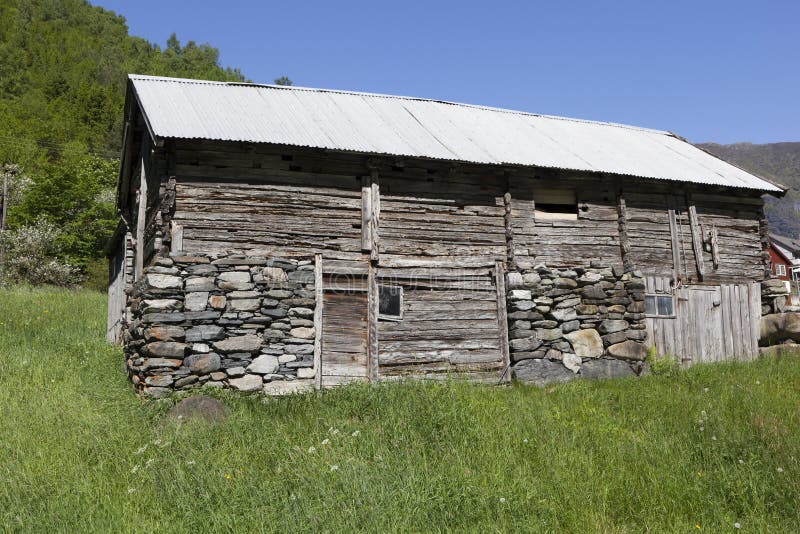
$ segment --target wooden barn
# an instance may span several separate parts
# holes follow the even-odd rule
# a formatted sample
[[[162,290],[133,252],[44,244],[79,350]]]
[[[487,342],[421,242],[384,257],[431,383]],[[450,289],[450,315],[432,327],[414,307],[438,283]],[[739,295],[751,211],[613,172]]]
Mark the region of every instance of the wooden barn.
[[[494,382],[515,376],[535,382],[639,373],[647,345],[686,363],[755,356],[762,305],[760,283],[770,275],[762,194],[783,195],[784,189],[698,149],[676,135],[662,131],[415,98],[293,87],[201,81],[130,75],[127,92],[124,141],[117,201],[122,223],[112,246],[109,294],[109,340],[124,343],[129,374],[137,390],[156,396],[200,384],[279,393],[358,380],[462,376]]]

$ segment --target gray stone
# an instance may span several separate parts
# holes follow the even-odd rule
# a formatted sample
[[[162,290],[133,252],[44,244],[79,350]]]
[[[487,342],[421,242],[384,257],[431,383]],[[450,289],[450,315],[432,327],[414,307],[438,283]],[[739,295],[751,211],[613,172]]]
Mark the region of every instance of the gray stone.
[[[635,374],[630,365],[623,361],[614,359],[601,358],[597,359],[589,360],[583,363],[580,370],[580,376],[584,378],[593,379],[606,379],[630,376],[634,376]]]
[[[205,292],[214,289],[214,278],[208,277],[190,277],[186,279],[185,288],[186,292]]]
[[[293,354],[285,354],[278,356],[278,360],[279,364],[283,364],[297,360],[297,356]]]
[[[545,306],[550,306],[554,304],[554,300],[552,298],[545,296],[539,296],[533,299],[534,303]]]
[[[299,327],[290,330],[289,335],[295,338],[304,339],[315,339],[315,329],[307,327]]]
[[[266,295],[271,298],[276,299],[283,299],[292,297],[292,292],[287,290],[279,289],[272,289],[267,292]]]
[[[262,308],[261,313],[267,316],[278,319],[278,318],[282,318],[287,316],[287,310],[280,308]]]
[[[193,384],[198,381],[198,377],[195,375],[189,375],[175,381],[174,386],[177,389]]]
[[[602,336],[603,341],[606,346],[615,344],[624,341],[628,338],[627,331],[620,331]]]
[[[204,395],[202,396],[193,396],[182,400],[169,410],[165,416],[166,419],[174,421],[201,420],[210,423],[218,422],[227,418],[229,414],[228,408],[219,400]]]
[[[581,299],[577,297],[573,298],[567,298],[556,304],[555,308],[558,309],[574,308],[581,303]]]
[[[629,323],[624,320],[620,320],[608,319],[601,322],[599,327],[599,331],[604,334],[608,334],[611,333],[625,330],[629,327]]]
[[[598,308],[596,305],[584,304],[580,304],[575,307],[576,312],[580,315],[593,315],[598,313]]]
[[[573,288],[577,287],[578,283],[574,280],[570,278],[561,277],[554,279],[554,286],[560,288]]]
[[[184,308],[188,311],[204,311],[208,302],[209,292],[190,292],[186,294]]]
[[[507,287],[510,289],[515,289],[523,287],[524,283],[523,277],[520,273],[511,271],[507,273]]]
[[[601,338],[597,331],[593,329],[582,329],[565,334],[564,336],[569,342],[575,354],[582,358],[597,358],[603,355],[603,343]]]
[[[227,376],[225,372],[219,371],[214,372],[210,373],[210,379],[216,381],[221,381],[228,377]]]
[[[563,366],[561,362],[556,362],[545,359],[527,359],[515,364],[512,369],[513,377],[518,381],[542,387],[548,384],[562,382],[566,382],[574,378],[574,373]]]
[[[532,298],[530,290],[516,289],[512,289],[514,290],[509,291],[508,297],[512,300],[529,300]]]
[[[549,314],[553,319],[560,322],[573,320],[577,318],[577,311],[573,308],[566,309],[558,309],[552,310]]]
[[[552,348],[548,348],[546,352],[544,357],[550,360],[559,361],[561,361],[563,355],[561,351],[557,349]]]
[[[146,313],[148,312],[159,311],[175,310],[180,308],[181,302],[176,299],[149,299],[143,301],[141,309]]]
[[[286,354],[287,353],[304,355],[302,354],[312,354],[314,350],[314,344],[306,344],[304,345],[292,345],[285,347]]]
[[[239,378],[230,378],[229,383],[232,387],[240,391],[247,392],[253,392],[262,390],[263,381],[260,375],[248,374],[250,375],[245,375]]]
[[[578,283],[581,285],[593,284],[602,280],[602,275],[598,273],[594,272],[587,272],[577,279]]]
[[[195,353],[206,353],[211,352],[211,350],[210,346],[204,343],[194,343],[191,348],[192,352]]]
[[[563,334],[562,330],[559,328],[545,329],[541,328],[536,330],[536,334],[538,338],[544,341],[552,341],[561,338]]]
[[[212,311],[195,311],[193,312],[184,312],[184,316],[186,320],[195,321],[202,321],[220,319],[220,312]]]
[[[178,312],[167,312],[165,313],[150,313],[142,315],[142,322],[146,324],[163,323],[177,323],[182,322],[186,319],[184,313]]]
[[[193,374],[204,375],[219,370],[221,365],[221,360],[219,355],[215,353],[208,353],[204,354],[193,354],[184,359],[184,365],[189,368]]]
[[[194,275],[200,275],[215,274],[218,270],[216,266],[208,264],[201,264],[197,265],[191,265],[186,268],[187,273]]]
[[[630,360],[643,361],[647,355],[646,347],[641,343],[631,340],[627,340],[613,345],[611,345],[607,350],[610,355],[618,358]]]
[[[271,283],[279,282],[286,282],[288,279],[286,272],[282,268],[278,267],[265,267],[261,272],[264,281]]]
[[[542,342],[540,339],[532,335],[531,337],[519,339],[514,339],[509,342],[510,349],[513,351],[532,351],[541,346]]]
[[[301,368],[297,369],[297,378],[304,379],[315,378],[316,372],[314,368]]]
[[[148,397],[154,399],[163,398],[169,396],[172,392],[171,388],[157,387],[144,387],[143,394]]]
[[[536,321],[528,323],[532,328],[537,328],[552,329],[558,327],[558,322],[554,320],[539,320],[541,321]]]
[[[219,341],[213,342],[213,347],[217,350],[224,353],[254,353],[258,352],[262,344],[262,339],[254,335],[244,335],[242,336],[232,337]]]
[[[774,345],[784,341],[789,340],[797,342],[800,341],[800,313],[796,312],[788,312],[777,314],[769,314],[761,317],[759,345],[764,346]]]
[[[146,279],[148,286],[159,289],[181,289],[183,286],[182,280],[179,276],[175,276],[170,274],[148,273]]]
[[[148,355],[169,358],[182,358],[186,352],[187,345],[183,343],[170,341],[164,342],[159,341],[146,344],[145,346],[145,350]]]
[[[240,311],[254,311],[259,309],[261,305],[261,299],[237,299],[235,300],[230,300],[229,305],[230,309]]]
[[[581,368],[582,359],[576,355],[571,353],[563,353],[562,358],[562,364],[568,369],[574,373],[578,373]]]
[[[245,375],[246,371],[244,366],[237,366],[235,367],[231,367],[225,369],[226,374],[231,377],[239,377]]]
[[[145,377],[145,384],[149,386],[158,387],[168,387],[172,385],[173,379],[171,375],[156,375],[152,376]]]
[[[248,373],[253,373],[261,375],[274,373],[278,371],[279,367],[278,357],[270,355],[262,354],[254,359],[247,369]]]
[[[529,300],[515,300],[510,302],[512,307],[517,310],[524,311],[531,310],[534,306],[533,302]]]
[[[263,387],[263,392],[268,395],[273,395],[277,396],[309,392],[314,390],[314,380],[290,380],[292,381],[281,380],[267,382]]]
[[[200,325],[189,329],[186,333],[186,340],[189,342],[195,342],[215,340],[219,340],[225,338],[225,329],[216,325]]]
[[[309,308],[303,308],[297,307],[299,308],[289,308],[289,316],[307,317],[306,318],[314,316],[314,310]]]
[[[568,333],[580,329],[580,321],[576,320],[564,322],[561,326],[563,333]]]
[[[177,368],[181,366],[182,360],[178,359],[162,358],[145,358],[140,366],[143,371],[145,371],[156,368]]]

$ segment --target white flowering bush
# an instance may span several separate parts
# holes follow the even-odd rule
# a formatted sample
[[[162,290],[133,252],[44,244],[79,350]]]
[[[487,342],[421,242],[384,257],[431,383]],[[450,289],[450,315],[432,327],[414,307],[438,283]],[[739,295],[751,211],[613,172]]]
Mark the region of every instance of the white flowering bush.
[[[38,220],[33,224],[0,232],[0,254],[2,258],[0,265],[0,285],[7,285],[24,283],[36,285],[72,286],[80,282],[80,273],[78,269],[57,258],[57,241],[61,233],[55,225],[43,220]]]

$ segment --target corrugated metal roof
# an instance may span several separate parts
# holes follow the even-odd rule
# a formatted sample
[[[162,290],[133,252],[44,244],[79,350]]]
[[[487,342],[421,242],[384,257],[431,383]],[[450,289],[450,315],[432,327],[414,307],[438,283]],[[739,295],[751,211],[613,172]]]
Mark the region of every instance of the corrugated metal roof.
[[[131,75],[130,79],[153,135],[159,138],[195,138],[280,144],[377,154],[431,158],[475,163],[520,165],[591,171],[776,192],[783,192],[781,188],[715,157],[668,132],[622,125],[556,117],[484,107],[415,98],[308,88],[215,82]]]

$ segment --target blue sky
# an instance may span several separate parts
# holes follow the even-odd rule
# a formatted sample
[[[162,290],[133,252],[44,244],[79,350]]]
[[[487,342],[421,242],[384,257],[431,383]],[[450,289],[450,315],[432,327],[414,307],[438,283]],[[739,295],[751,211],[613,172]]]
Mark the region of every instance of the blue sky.
[[[800,1],[683,1],[606,1],[450,2],[308,1],[262,1],[92,0],[96,4],[125,16],[132,33],[162,45],[173,31],[181,41],[207,42],[220,49],[222,65],[238,67],[253,81],[267,83],[284,74],[298,85],[407,95],[509,108],[539,113],[625,123],[673,131],[695,142],[755,142],[800,141]]]

